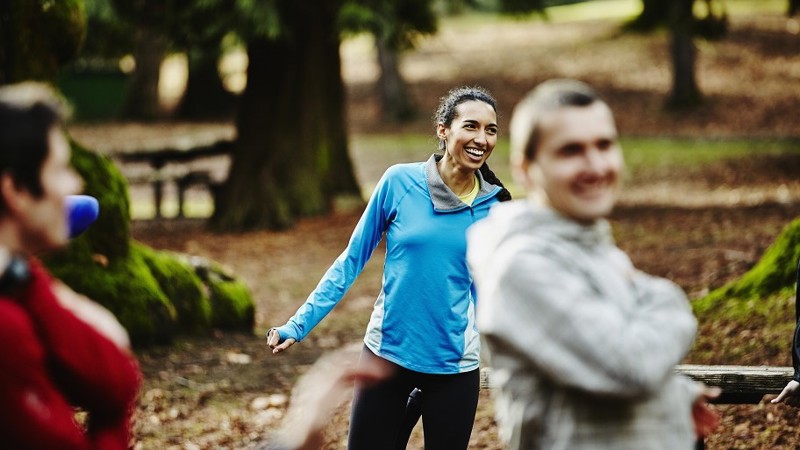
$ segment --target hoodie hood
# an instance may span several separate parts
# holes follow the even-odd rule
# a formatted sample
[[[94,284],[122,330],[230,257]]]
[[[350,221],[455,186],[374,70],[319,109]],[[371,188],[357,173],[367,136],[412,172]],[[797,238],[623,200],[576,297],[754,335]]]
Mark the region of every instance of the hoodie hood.
[[[502,245],[511,240],[519,239],[519,243],[537,241],[544,244],[561,241],[570,241],[588,248],[599,246],[614,245],[609,223],[605,220],[600,220],[588,225],[581,224],[564,216],[550,208],[536,206],[525,200],[515,200],[494,205],[487,217],[473,226],[468,231],[468,258],[470,262],[484,261]]]

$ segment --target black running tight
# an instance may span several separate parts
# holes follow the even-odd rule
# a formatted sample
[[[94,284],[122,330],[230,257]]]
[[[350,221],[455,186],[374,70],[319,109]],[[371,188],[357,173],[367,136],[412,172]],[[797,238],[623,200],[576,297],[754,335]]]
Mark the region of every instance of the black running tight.
[[[407,428],[416,423],[417,415],[407,409],[409,395],[415,387],[422,391],[421,411],[425,444],[425,450],[467,450],[478,401],[480,377],[478,369],[469,372],[449,375],[435,375],[416,372],[396,366],[396,372],[391,378],[376,385],[363,388],[357,386],[353,402],[348,446],[348,450],[394,450],[405,447]],[[362,351],[361,359],[378,357],[365,347]]]

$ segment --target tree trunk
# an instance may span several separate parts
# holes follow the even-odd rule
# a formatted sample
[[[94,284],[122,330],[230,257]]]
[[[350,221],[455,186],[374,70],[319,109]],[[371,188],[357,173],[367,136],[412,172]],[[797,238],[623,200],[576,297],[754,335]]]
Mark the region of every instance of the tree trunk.
[[[376,33],[375,37],[380,73],[378,84],[379,96],[381,103],[382,118],[394,122],[402,122],[411,119],[415,114],[415,110],[409,96],[407,87],[399,71],[399,55],[397,50],[390,48],[386,41]]]
[[[160,67],[166,52],[166,43],[163,38],[153,31],[146,28],[140,27],[136,31],[134,39],[134,56],[136,68],[132,77],[127,99],[122,113],[123,117],[145,120],[153,120],[159,118],[161,111],[158,87],[160,75]]]
[[[281,22],[286,26],[284,35],[278,39],[255,38],[248,41],[248,56],[247,85],[241,99],[237,120],[238,139],[234,147],[232,164],[227,181],[217,194],[215,211],[210,224],[217,229],[238,230],[261,228],[275,229],[290,226],[295,218],[329,212],[335,195],[359,195],[359,190],[348,154],[344,101],[344,87],[340,71],[339,37],[335,24],[339,2],[329,1],[309,6],[306,2],[281,2]]]
[[[1,1],[0,4],[0,85],[11,83],[13,81],[12,74],[14,71],[14,51],[16,46],[12,27],[14,26],[12,19],[12,7],[11,2]]]
[[[191,49],[187,52],[188,66],[188,75],[186,89],[177,110],[177,117],[188,119],[216,119],[232,117],[234,111],[236,99],[235,95],[225,89],[217,67],[221,53],[218,42],[199,46],[195,49]]]
[[[696,70],[696,49],[693,38],[692,31],[693,17],[692,10],[693,0],[676,0],[673,4],[670,48],[673,70],[673,86],[668,102],[668,106],[674,108],[683,108],[697,105],[701,100],[701,95],[697,85],[695,74]]]
[[[787,16],[792,17],[796,15],[800,12],[800,0],[789,0],[788,3]]]
[[[670,11],[672,0],[642,0],[642,11],[634,20],[627,25],[627,28],[637,31],[650,31],[661,25],[666,25],[669,19]]]

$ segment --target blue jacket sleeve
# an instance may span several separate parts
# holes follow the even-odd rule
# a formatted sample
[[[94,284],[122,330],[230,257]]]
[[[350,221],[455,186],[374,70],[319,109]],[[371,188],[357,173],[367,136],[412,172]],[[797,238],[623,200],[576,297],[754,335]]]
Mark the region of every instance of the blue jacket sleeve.
[[[349,243],[345,249],[329,268],[305,302],[283,326],[277,328],[281,341],[290,338],[300,341],[337,305],[362,271],[383,236],[391,216],[392,200],[391,167],[383,176],[379,182],[351,236]]]

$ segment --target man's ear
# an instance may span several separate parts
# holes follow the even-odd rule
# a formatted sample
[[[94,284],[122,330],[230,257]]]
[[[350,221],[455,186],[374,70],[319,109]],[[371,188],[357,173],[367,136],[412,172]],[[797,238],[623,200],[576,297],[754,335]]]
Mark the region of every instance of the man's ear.
[[[531,175],[531,161],[520,157],[519,160],[512,161],[511,167],[512,171],[512,176],[516,183],[525,189],[526,192],[532,188],[534,184]]]
[[[24,209],[29,202],[31,197],[26,189],[18,187],[16,182],[11,174],[7,172],[3,172],[0,176],[0,195],[7,211],[10,214],[15,214]]]

